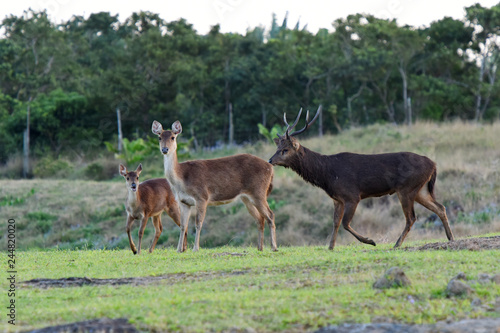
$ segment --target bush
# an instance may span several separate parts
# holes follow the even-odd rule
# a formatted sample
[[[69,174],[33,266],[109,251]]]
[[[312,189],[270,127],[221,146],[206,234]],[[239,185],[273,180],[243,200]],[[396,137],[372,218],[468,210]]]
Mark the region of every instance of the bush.
[[[35,223],[35,227],[40,233],[44,234],[48,232],[49,232],[52,227],[54,221],[57,220],[57,216],[48,213],[42,212],[31,212],[26,215],[26,216],[30,221],[30,223]]]
[[[118,173],[118,165],[115,161],[109,160],[98,160],[100,161],[95,161],[86,166],[83,172],[86,179],[99,181],[111,179]]]
[[[33,172],[34,176],[38,178],[64,178],[68,176],[73,170],[73,166],[68,162],[64,160],[60,159],[54,159],[50,157],[46,157],[36,162]]]

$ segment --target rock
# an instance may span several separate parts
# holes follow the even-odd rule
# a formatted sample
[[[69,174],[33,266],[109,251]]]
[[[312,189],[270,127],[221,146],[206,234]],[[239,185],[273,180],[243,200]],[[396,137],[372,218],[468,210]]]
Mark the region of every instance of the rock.
[[[452,279],[462,280],[466,280],[466,276],[465,273],[461,272],[459,273],[457,273],[459,274]]]
[[[385,272],[383,277],[379,278],[373,285],[373,288],[379,289],[383,289],[399,287],[411,285],[410,280],[406,276],[404,272],[401,268],[397,267],[392,267]]]
[[[474,307],[480,307],[482,305],[482,301],[478,298],[474,298],[471,303],[471,306]]]
[[[500,284],[500,274],[495,274],[497,275],[494,275],[491,279],[492,282],[496,284]]]
[[[482,273],[478,275],[478,280],[477,282],[481,284],[487,284],[491,282],[491,277],[490,275],[485,273]]]
[[[447,295],[450,297],[455,297],[468,296],[472,291],[471,287],[464,282],[460,280],[453,278],[448,284],[446,290]]]

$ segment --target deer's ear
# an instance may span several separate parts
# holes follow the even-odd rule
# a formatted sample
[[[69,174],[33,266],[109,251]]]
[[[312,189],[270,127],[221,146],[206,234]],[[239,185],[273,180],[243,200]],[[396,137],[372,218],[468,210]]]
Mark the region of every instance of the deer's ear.
[[[162,125],[158,121],[154,120],[152,124],[152,132],[157,135],[161,135],[161,134],[163,131]]]
[[[142,171],[142,164],[139,164],[139,165],[136,170],[137,175],[141,175],[140,174]]]
[[[172,129],[173,133],[177,135],[181,133],[182,131],[182,127],[180,121],[176,120],[178,121],[175,121],[172,125]]]
[[[280,140],[279,138],[274,138],[273,140],[276,145],[278,145]]]
[[[119,171],[120,175],[124,176],[124,178],[127,174],[127,171],[125,167],[121,164],[119,166]]]
[[[299,149],[300,145],[298,141],[296,140],[292,140],[292,144],[293,148],[297,151]]]

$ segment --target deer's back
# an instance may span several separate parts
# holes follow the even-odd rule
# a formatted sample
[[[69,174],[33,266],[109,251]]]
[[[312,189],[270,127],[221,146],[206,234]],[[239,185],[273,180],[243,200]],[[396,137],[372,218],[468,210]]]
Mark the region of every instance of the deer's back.
[[[255,156],[248,154],[240,154],[232,156],[206,160],[198,160],[181,163],[181,174],[186,190],[191,192],[196,191],[200,193],[191,193],[189,194],[203,196],[210,199],[210,201],[229,201],[242,194],[266,193],[271,183],[273,176],[273,169],[271,164]]]
[[[150,179],[140,183],[138,191],[139,197],[144,209],[149,212],[153,212],[157,213],[162,211],[169,205],[176,204],[174,195],[167,180],[164,178],[156,178],[154,179]]]
[[[428,181],[434,172],[436,167],[434,162],[427,157],[408,152],[366,155],[361,154],[345,153],[329,156],[335,166],[335,173],[342,185],[347,188],[354,185],[360,193],[361,197],[379,196],[396,192],[402,189],[420,188]]]

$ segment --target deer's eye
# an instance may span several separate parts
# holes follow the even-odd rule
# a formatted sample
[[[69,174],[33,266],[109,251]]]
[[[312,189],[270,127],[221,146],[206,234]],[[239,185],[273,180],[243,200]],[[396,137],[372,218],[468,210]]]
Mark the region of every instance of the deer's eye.
[[[175,139],[175,137],[171,137],[171,140],[174,141]]]
[[[283,156],[286,152],[287,153],[288,150],[287,149],[283,149],[281,153],[282,153]]]
[[[128,176],[127,178],[127,181],[130,180]]]
[[[161,141],[161,137],[160,136],[158,137],[159,141]]]

